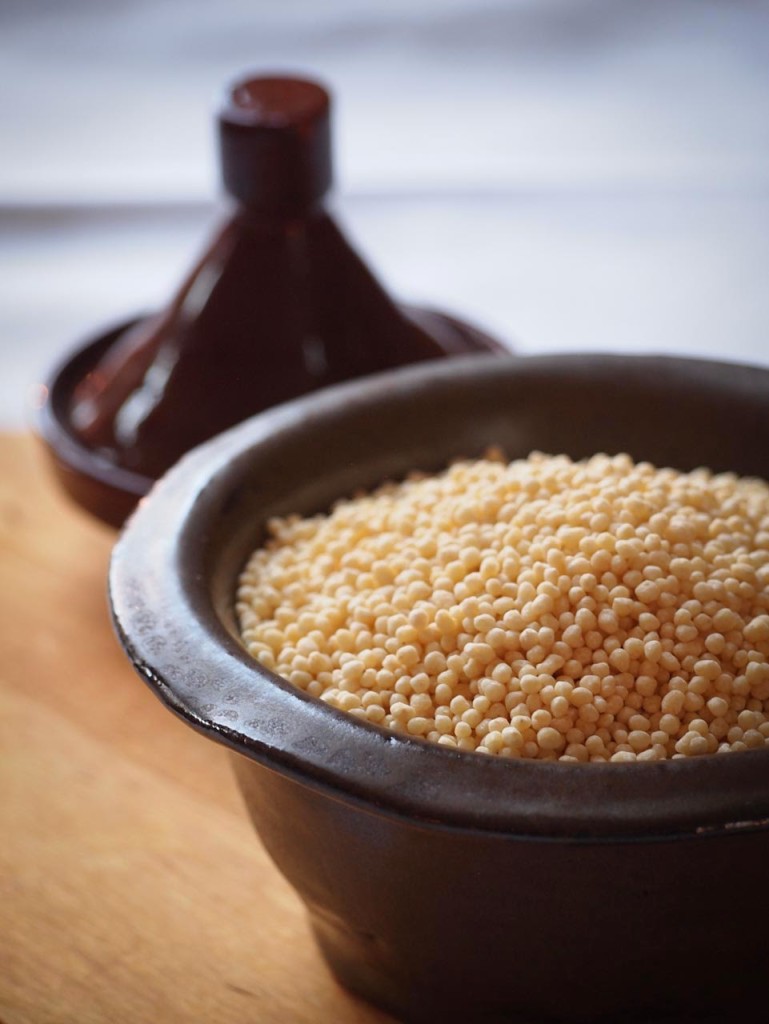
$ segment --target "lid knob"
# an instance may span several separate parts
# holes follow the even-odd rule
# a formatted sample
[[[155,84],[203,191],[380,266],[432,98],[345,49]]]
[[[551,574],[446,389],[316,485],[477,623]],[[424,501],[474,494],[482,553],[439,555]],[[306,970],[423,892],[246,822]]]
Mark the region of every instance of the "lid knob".
[[[303,209],[320,199],[329,189],[332,181],[330,115],[330,97],[328,91],[316,82],[297,78],[257,76],[237,81],[230,87],[219,115],[220,151],[223,181],[227,192],[245,205],[263,212],[290,213]]]

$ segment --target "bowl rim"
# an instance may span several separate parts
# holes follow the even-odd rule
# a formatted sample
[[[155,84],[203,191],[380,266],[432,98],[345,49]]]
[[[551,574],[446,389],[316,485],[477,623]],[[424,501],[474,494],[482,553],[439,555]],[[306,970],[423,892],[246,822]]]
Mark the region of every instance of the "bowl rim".
[[[184,456],[139,503],[114,549],[109,573],[109,601],[116,632],[136,670],[167,706],[205,735],[262,764],[340,800],[355,802],[374,812],[404,816],[427,825],[500,832],[518,837],[574,842],[617,841],[732,834],[769,827],[769,749],[645,763],[573,764],[506,759],[453,750],[361,721],[303,693],[256,662],[215,613],[206,574],[198,557],[222,512],[234,501],[245,475],[269,449],[376,404],[383,408],[410,401],[427,390],[458,386],[479,388],[501,378],[522,387],[533,374],[646,372],[664,377],[669,387],[684,381],[718,389],[730,386],[758,398],[769,395],[769,368],[681,357],[581,353],[523,357],[471,356],[410,366],[339,385],[268,410],[227,431]]]

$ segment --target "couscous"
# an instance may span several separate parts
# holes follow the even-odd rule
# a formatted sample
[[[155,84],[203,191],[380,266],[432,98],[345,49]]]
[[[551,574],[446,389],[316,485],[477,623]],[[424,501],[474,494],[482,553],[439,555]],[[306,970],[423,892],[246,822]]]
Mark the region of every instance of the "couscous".
[[[769,484],[701,469],[687,473],[634,462],[626,455],[598,455],[583,461],[537,453],[509,463],[494,452],[484,459],[458,462],[437,476],[418,475],[336,504],[330,514],[271,520],[268,542],[251,556],[238,584],[237,609],[244,643],[257,660],[307,693],[368,722],[456,749],[506,757],[578,762],[641,761],[745,750],[769,744]]]

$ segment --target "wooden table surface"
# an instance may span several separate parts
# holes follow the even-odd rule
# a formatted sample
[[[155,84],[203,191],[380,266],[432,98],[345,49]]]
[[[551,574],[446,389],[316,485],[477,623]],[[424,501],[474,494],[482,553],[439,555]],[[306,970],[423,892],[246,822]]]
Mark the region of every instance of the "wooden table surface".
[[[134,674],[113,635],[106,606],[105,587],[108,558],[116,534],[73,507],[58,492],[35,439],[21,435],[0,437],[0,1021],[4,1024],[81,1024],[204,1021],[214,1024],[348,1024],[383,1024],[390,1019],[345,993],[329,975],[310,937],[300,902],[270,862],[245,815],[225,750],[197,735],[165,709]]]

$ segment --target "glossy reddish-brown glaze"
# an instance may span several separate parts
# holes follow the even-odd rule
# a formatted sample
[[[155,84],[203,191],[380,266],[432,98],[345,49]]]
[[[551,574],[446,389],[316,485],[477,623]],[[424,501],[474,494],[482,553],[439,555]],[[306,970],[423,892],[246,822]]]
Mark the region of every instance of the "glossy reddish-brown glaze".
[[[318,84],[294,79],[250,79],[233,85],[219,119],[223,181],[236,207],[166,308],[120,335],[95,367],[74,388],[68,412],[72,432],[85,447],[118,466],[154,480],[190,448],[260,410],[322,387],[389,368],[452,354],[502,349],[494,340],[460,321],[424,310],[408,310],[396,304],[350,245],[322,202],[331,182],[329,96]]]

